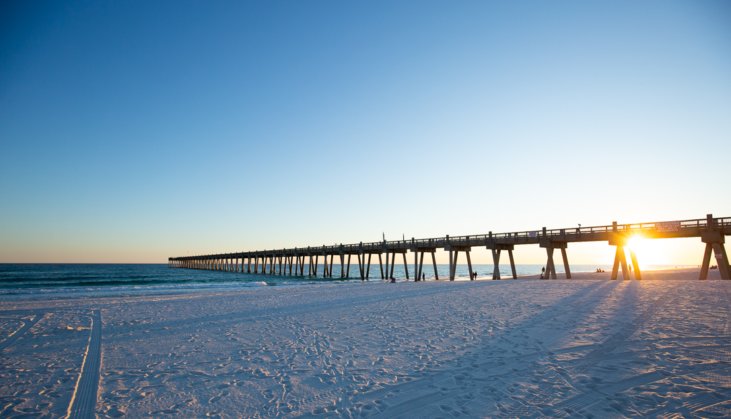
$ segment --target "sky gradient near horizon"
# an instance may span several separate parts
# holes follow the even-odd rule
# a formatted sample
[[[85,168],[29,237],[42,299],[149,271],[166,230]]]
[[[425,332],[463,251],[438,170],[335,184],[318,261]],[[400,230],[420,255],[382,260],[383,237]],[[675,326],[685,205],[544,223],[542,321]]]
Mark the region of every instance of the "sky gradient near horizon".
[[[580,1],[218,2],[162,1],[94,2],[37,2],[7,1],[0,6],[0,262],[165,262],[168,256],[367,241],[408,237],[427,237],[605,224],[731,215],[731,164],[731,3],[722,1]],[[667,246],[675,264],[699,264],[701,243],[683,240]],[[600,263],[612,252],[606,244],[578,246],[568,252],[572,263]],[[538,249],[515,254],[520,263],[541,263],[546,259]]]

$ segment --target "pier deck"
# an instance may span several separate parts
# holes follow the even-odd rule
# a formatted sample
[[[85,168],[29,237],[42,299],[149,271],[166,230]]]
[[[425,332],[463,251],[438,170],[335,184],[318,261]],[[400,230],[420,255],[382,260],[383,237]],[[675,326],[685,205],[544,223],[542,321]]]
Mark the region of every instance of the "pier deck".
[[[724,244],[726,235],[731,235],[731,217],[715,218],[709,213],[705,218],[688,220],[622,224],[615,222],[609,225],[597,226],[531,230],[516,232],[479,234],[462,236],[448,236],[433,238],[359,243],[299,248],[276,249],[178,257],[171,257],[168,261],[170,267],[262,274],[305,276],[304,263],[308,262],[308,276],[316,276],[319,269],[319,257],[323,258],[322,277],[332,277],[332,266],[337,256],[340,266],[340,274],[342,278],[350,277],[351,256],[355,256],[358,264],[359,277],[364,280],[369,278],[372,259],[374,255],[378,258],[381,279],[392,278],[397,253],[403,261],[407,279],[409,275],[406,253],[414,253],[414,278],[417,282],[422,278],[424,254],[430,252],[436,280],[439,279],[436,267],[435,253],[438,248],[449,252],[450,270],[450,280],[454,280],[459,253],[465,253],[471,278],[473,270],[469,251],[474,247],[484,247],[491,250],[495,268],[492,279],[501,279],[498,267],[502,250],[508,252],[513,278],[517,278],[513,253],[515,246],[536,244],[545,249],[547,257],[545,278],[557,279],[553,255],[555,249],[560,251],[567,278],[571,278],[567,249],[569,243],[592,242],[604,242],[617,247],[611,278],[617,280],[620,268],[624,279],[629,279],[633,274],[636,279],[642,279],[636,255],[627,246],[628,240],[635,236],[652,239],[669,238],[699,238],[706,245],[699,279],[706,279],[710,265],[711,255],[714,254],[722,279],[731,279],[731,270]],[[634,269],[628,267],[627,250]]]

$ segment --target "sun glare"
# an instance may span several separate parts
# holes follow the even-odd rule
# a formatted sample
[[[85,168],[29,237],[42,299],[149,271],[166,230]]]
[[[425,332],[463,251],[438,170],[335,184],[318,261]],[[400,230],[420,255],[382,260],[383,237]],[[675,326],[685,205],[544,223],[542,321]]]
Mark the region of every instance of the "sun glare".
[[[646,269],[654,265],[665,265],[670,263],[667,256],[660,246],[651,239],[648,239],[640,235],[635,235],[628,239],[626,246],[627,249],[635,252],[641,269]]]
[[[646,241],[647,239],[640,235],[634,235],[628,239],[626,243],[626,247],[630,250],[638,252],[647,246]]]

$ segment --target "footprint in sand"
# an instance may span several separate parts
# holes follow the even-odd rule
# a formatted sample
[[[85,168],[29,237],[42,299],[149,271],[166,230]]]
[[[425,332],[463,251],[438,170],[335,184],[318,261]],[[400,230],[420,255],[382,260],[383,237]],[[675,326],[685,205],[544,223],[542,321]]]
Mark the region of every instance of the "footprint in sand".
[[[217,402],[224,397],[226,397],[230,394],[228,391],[224,391],[211,398],[208,401],[209,404],[215,403]]]

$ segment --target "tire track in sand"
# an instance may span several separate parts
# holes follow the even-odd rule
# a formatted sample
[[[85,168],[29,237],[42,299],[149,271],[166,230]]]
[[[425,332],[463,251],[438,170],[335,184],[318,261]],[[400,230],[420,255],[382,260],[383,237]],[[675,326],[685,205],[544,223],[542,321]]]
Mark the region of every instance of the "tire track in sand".
[[[42,312],[41,314],[37,314],[29,320],[20,320],[24,324],[17,331],[0,343],[0,352],[10,346],[21,337],[40,320],[43,316]]]
[[[93,310],[91,317],[91,329],[87,348],[82,363],[81,371],[68,408],[66,417],[81,418],[95,417],[98,386],[100,378],[101,354],[101,315],[100,310]]]

